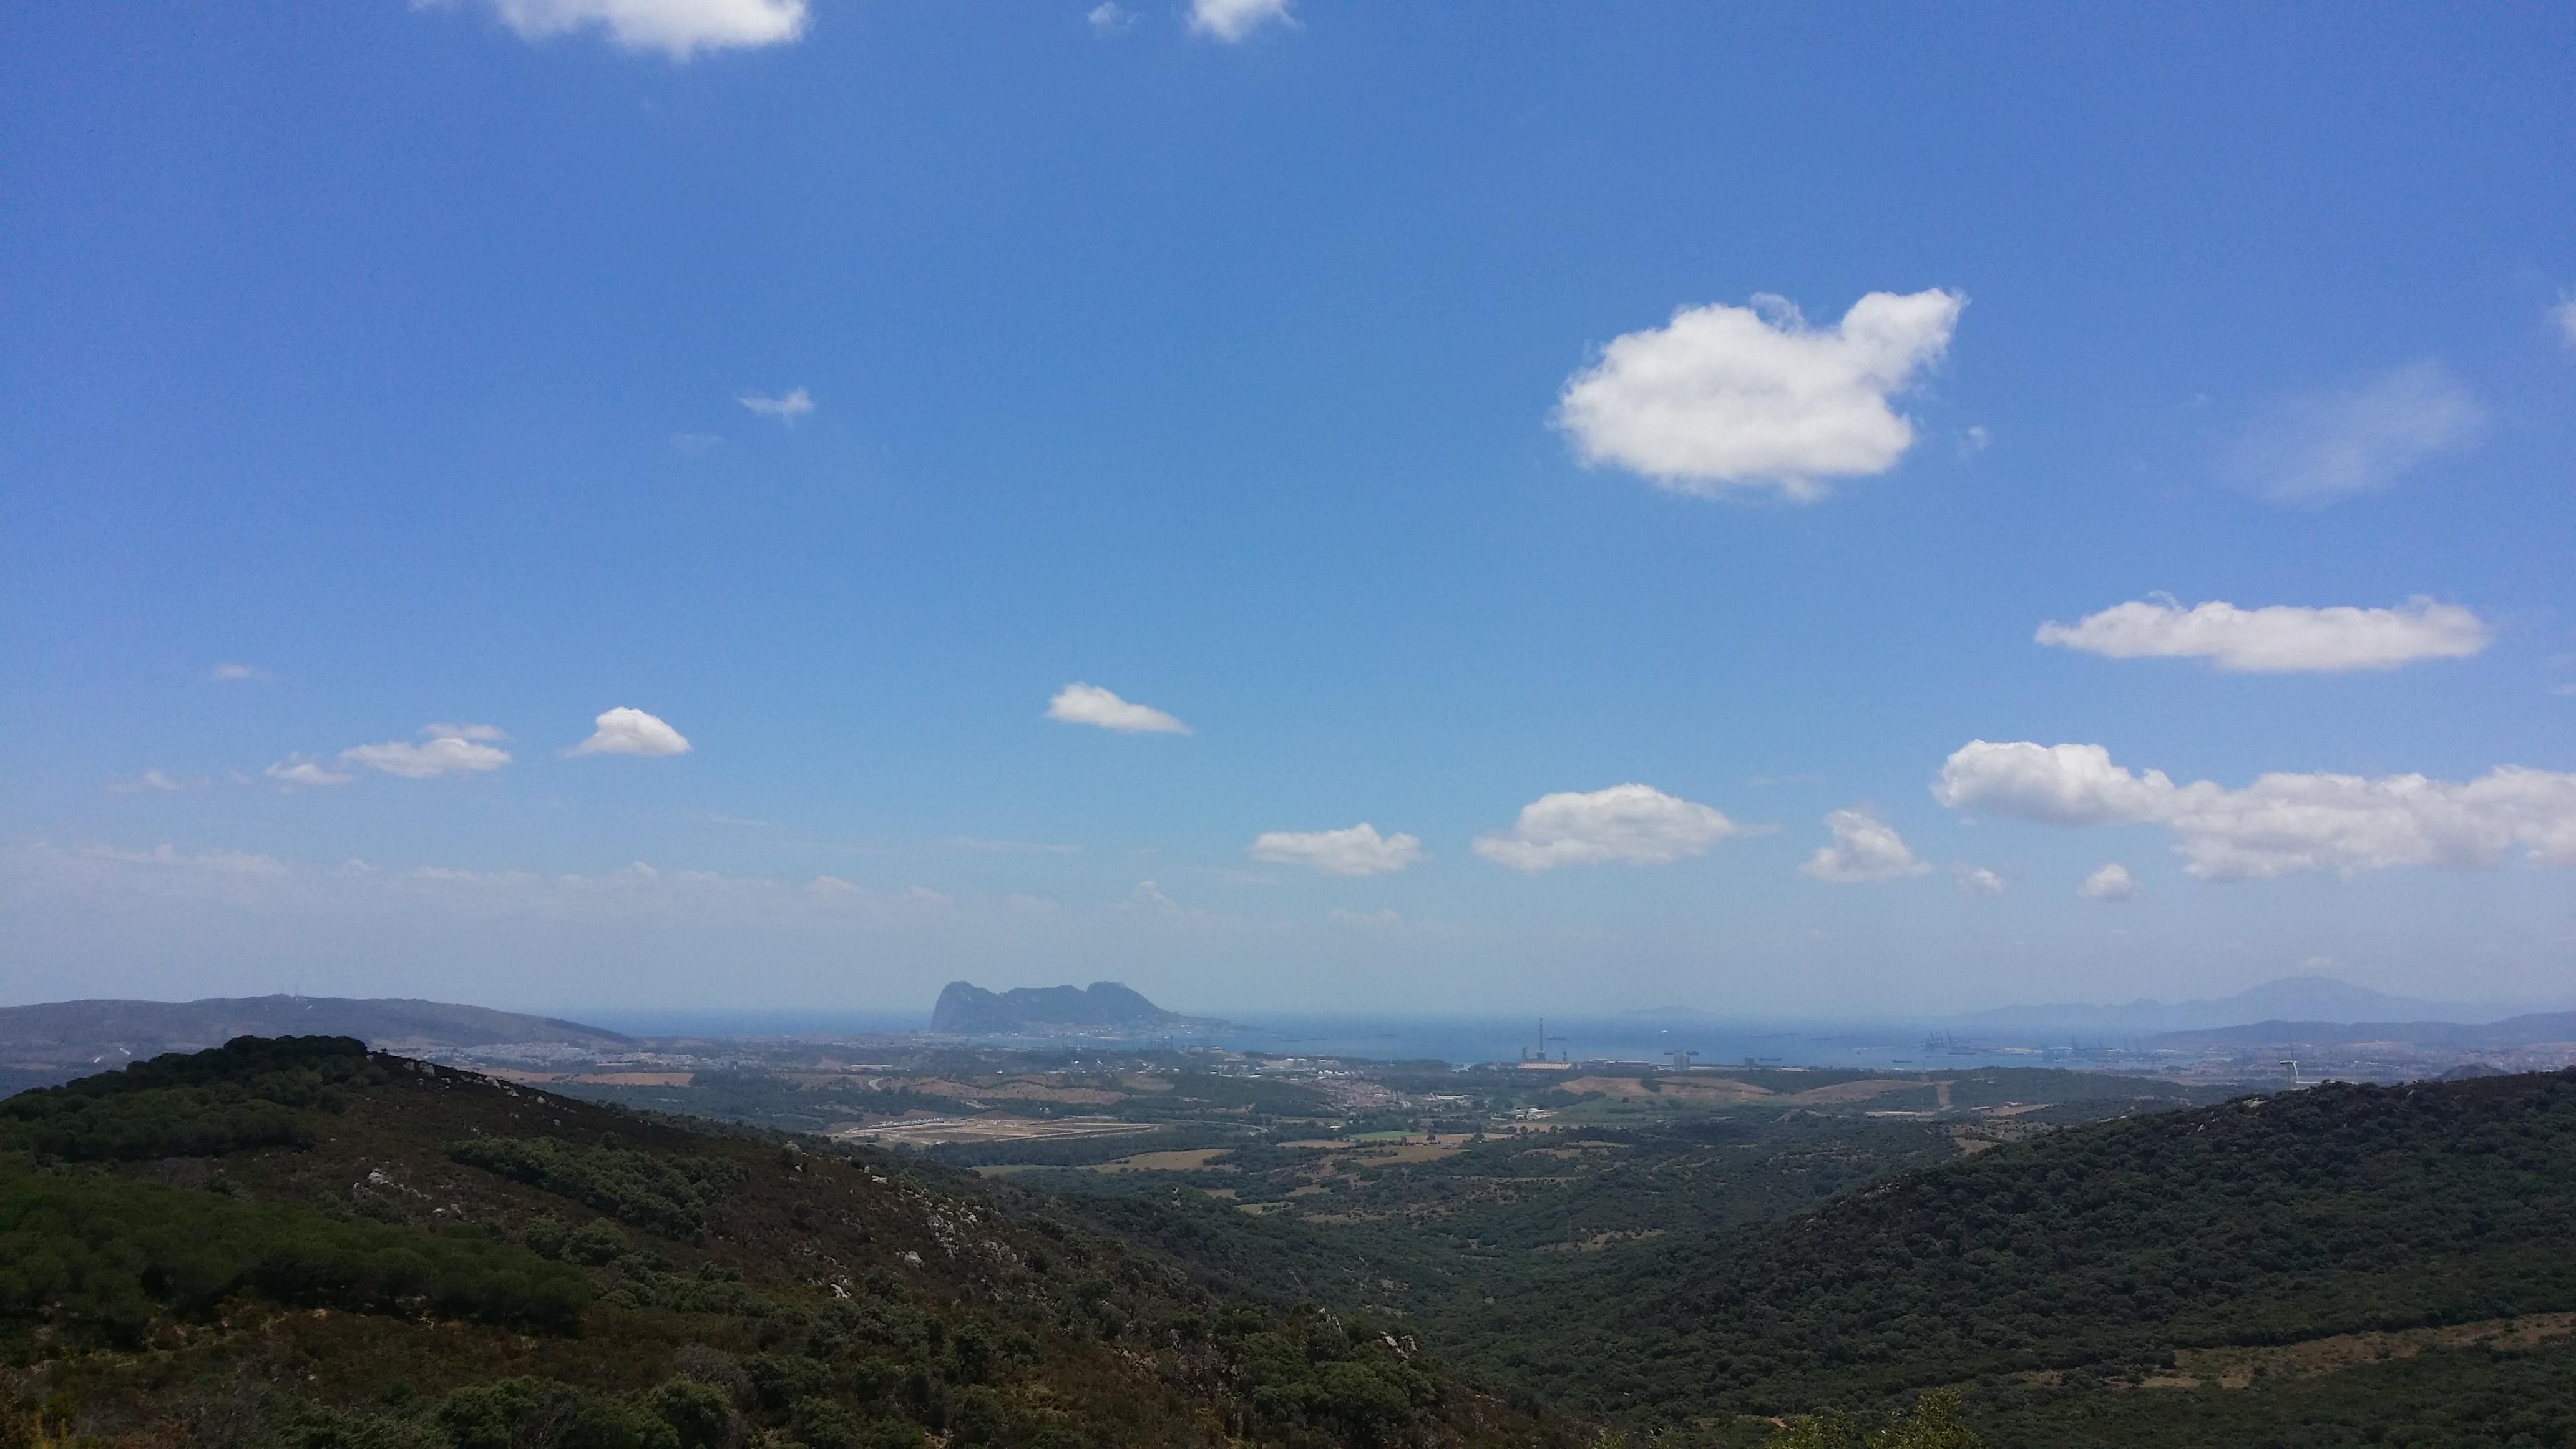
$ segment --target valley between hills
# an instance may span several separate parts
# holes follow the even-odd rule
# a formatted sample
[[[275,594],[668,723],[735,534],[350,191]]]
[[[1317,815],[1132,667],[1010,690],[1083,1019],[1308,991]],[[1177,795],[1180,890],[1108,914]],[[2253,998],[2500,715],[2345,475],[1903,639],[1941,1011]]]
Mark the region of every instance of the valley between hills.
[[[2576,1073],[2275,1091],[2036,1067],[1869,1072],[1257,1059],[1128,1043],[873,1042],[879,1060],[777,1042],[714,1070],[461,1069],[327,1037],[247,1038],[0,1100],[0,1282],[10,1443],[411,1446],[1276,1445],[2566,1445],[2576,1421]]]

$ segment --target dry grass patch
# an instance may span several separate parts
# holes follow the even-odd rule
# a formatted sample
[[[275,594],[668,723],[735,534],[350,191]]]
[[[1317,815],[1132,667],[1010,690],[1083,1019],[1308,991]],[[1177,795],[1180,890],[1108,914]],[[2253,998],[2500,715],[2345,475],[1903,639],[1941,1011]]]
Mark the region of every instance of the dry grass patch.
[[[2576,1332],[2576,1313],[2553,1313],[2410,1330],[2348,1334],[2271,1347],[2235,1347],[2177,1350],[2174,1374],[2154,1386],[2195,1387],[2207,1381],[2229,1389],[2248,1387],[2259,1376],[2302,1378],[2326,1375],[2354,1366],[2415,1356],[2429,1349],[2453,1349],[2482,1345],[2501,1350],[2529,1349]]]
[[[1782,1098],[1789,1103],[1824,1105],[1865,1101],[1893,1092],[1939,1086],[1946,1102],[1946,1085],[1917,1079],[1869,1079],[1846,1082],[1810,1089]]]
[[[1086,1170],[1105,1172],[1151,1171],[1186,1171],[1208,1169],[1212,1159],[1234,1150],[1228,1146],[1211,1148],[1147,1152],[1095,1165]],[[1210,1169],[1223,1171],[1234,1170],[1229,1166]]]

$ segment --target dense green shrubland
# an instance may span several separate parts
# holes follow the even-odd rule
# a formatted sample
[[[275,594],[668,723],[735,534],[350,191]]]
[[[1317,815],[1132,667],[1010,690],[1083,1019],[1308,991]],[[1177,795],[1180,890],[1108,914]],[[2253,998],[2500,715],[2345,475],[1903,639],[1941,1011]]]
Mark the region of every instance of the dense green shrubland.
[[[1442,1320],[1463,1357],[1582,1403],[1692,1412],[1721,1408],[1779,1410],[2010,1371],[2159,1358],[2175,1346],[2260,1343],[2576,1307],[2576,1072],[2436,1085],[2326,1087],[2268,1099],[2091,1124],[1869,1184],[1798,1217],[1734,1236],[1656,1239],[1603,1254],[1581,1298],[1503,1303],[1480,1327],[1469,1314]],[[1546,1335],[1516,1332],[1503,1315],[1547,1313]]]
[[[451,1144],[446,1151],[450,1158],[566,1197],[640,1228],[672,1238],[691,1239],[704,1234],[726,1190],[742,1181],[743,1169],[735,1163],[708,1157],[647,1153],[606,1142],[581,1146],[550,1137],[485,1137]]]
[[[110,1073],[0,1099],[0,1148],[73,1161],[136,1160],[181,1156],[210,1156],[262,1147],[310,1145],[309,1111],[338,1112],[350,1087],[381,1080],[384,1068],[369,1056],[363,1043],[346,1037],[242,1038],[207,1053],[165,1055]]]
[[[1443,1374],[1407,1340],[1318,1312],[1232,1309],[1174,1271],[1030,1211],[1029,1199],[969,1175],[880,1153],[845,1155],[769,1135],[694,1131],[330,1042],[244,1043],[71,1085],[0,1120],[53,1134],[43,1154],[19,1140],[0,1150],[0,1449],[61,1442],[351,1449],[921,1449],[935,1434],[953,1449],[1185,1449],[1220,1433],[1275,1447],[1534,1443],[1535,1425]],[[283,1133],[200,1132],[209,1111],[277,1108],[297,1129]],[[173,1140],[210,1149],[171,1161]]]
[[[591,1290],[581,1274],[472,1229],[432,1232],[368,1221],[338,1220],[313,1207],[239,1202],[217,1193],[91,1176],[63,1176],[0,1164],[0,1316],[30,1318],[97,1332],[112,1341],[135,1342],[158,1312],[202,1318],[236,1295],[284,1304],[416,1316],[437,1315],[558,1332],[574,1331]]]

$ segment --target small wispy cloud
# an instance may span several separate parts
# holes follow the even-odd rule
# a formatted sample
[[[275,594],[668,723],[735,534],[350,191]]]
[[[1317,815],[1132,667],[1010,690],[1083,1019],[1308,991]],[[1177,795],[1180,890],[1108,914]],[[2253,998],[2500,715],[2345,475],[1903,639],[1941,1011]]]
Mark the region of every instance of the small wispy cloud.
[[[353,782],[355,775],[342,771],[333,770],[319,762],[301,755],[290,755],[285,759],[271,765],[264,772],[266,777],[290,788],[302,787],[313,788],[340,786]]]
[[[2482,651],[2490,641],[2490,627],[2469,609],[2419,596],[2395,608],[2268,606],[2247,610],[2220,600],[2185,608],[2170,598],[2126,602],[2080,619],[2076,624],[2042,623],[2034,641],[2112,658],[2203,658],[2227,672],[2342,672],[2392,669],[2419,660],[2470,657]]]
[[[2005,878],[1991,869],[1966,862],[1954,862],[1949,869],[1961,893],[1970,896],[1998,896],[2004,893],[2006,886]]]
[[[158,769],[148,769],[136,777],[111,781],[106,787],[109,792],[119,794],[176,793],[193,787],[197,782],[180,780]]]
[[[738,398],[741,405],[754,414],[788,424],[815,411],[816,405],[806,388],[799,387],[776,397],[747,392]]]
[[[1191,31],[1227,43],[1238,43],[1262,28],[1273,24],[1294,25],[1290,0],[1191,0],[1188,22]]]
[[[256,683],[272,682],[275,678],[269,671],[246,664],[231,661],[214,665],[209,675],[213,681],[221,683]]]
[[[2135,895],[2135,883],[2123,864],[2109,862],[2091,873],[2078,885],[2076,893],[2081,898],[2103,902],[2117,902],[2129,900]]]
[[[1382,837],[1373,825],[1365,822],[1348,828],[1309,832],[1272,831],[1261,834],[1247,847],[1250,858],[1267,863],[1301,865],[1330,875],[1359,876],[1398,872],[1419,861],[1423,854],[1420,839],[1404,832]]]
[[[612,44],[631,51],[658,51],[677,61],[687,61],[703,51],[762,47],[793,42],[802,37],[810,18],[807,0],[485,0],[486,7],[510,30],[524,40],[536,42],[591,28],[605,33]],[[447,8],[456,0],[414,0],[422,8]]]
[[[2427,461],[2474,444],[2485,429],[2487,413],[2466,388],[2439,362],[2427,360],[2379,374],[2343,389],[2289,398],[2273,405],[2224,457],[2223,468],[2238,484],[2275,503],[2293,506],[2321,506],[2388,488]]]
[[[2550,319],[2563,342],[2572,347],[2576,347],[2576,294],[2571,294],[2562,298],[2550,311]]]
[[[1055,721],[1087,725],[1119,732],[1191,734],[1191,728],[1171,714],[1145,705],[1128,701],[1107,689],[1077,681],[1066,685],[1051,698],[1045,715]]]
[[[1135,13],[1111,0],[1104,0],[1086,13],[1086,21],[1095,34],[1108,35],[1122,32],[1130,28],[1135,20]]]
[[[450,775],[488,773],[509,764],[514,757],[489,742],[504,736],[493,726],[469,724],[434,724],[422,727],[419,742],[395,741],[352,747],[339,752],[341,762],[404,778],[421,779]],[[316,777],[290,783],[341,783]]]
[[[1816,850],[1799,868],[1800,873],[1832,883],[1855,883],[1891,880],[1928,873],[1933,868],[1916,857],[1893,826],[1863,810],[1844,809],[1831,812],[1824,818],[1833,842]]]

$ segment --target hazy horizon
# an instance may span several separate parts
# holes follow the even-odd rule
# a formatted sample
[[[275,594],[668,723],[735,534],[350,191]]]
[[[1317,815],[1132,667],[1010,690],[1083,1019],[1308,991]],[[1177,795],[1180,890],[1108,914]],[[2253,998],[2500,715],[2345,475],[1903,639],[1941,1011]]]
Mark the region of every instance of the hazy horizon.
[[[2246,1003],[2229,1021],[2280,1018],[2333,1022],[2443,1020],[2476,1023],[2576,1009],[2576,997],[2562,996],[2520,1000],[2444,1001],[2386,995],[2325,976],[2278,977],[2227,997],[2169,1000],[2000,1002],[1945,1012],[1852,1008],[1818,1012],[1725,1012],[1678,1003],[1541,1007],[1514,1011],[1486,1009],[1237,1008],[1218,1003],[1155,1002],[1164,1009],[1261,1030],[1377,1026],[1432,1028],[1528,1026],[1547,1020],[1596,1035],[1605,1024],[1631,1035],[1659,1028],[1749,1031],[1915,1030],[1952,1026],[1984,1030],[2001,1037],[2067,1030],[2156,1031],[2165,1027],[2084,1024],[2079,1017]],[[589,1003],[450,1002],[445,1004],[490,1007],[636,1035],[863,1035],[927,1031],[933,1003],[788,1007],[747,1004],[633,1004],[602,1001]],[[2319,1001],[2321,996],[2367,995],[2351,1009],[2309,1004],[2284,1010],[2263,998]],[[323,997],[292,987],[275,993],[189,998],[204,1000]],[[1086,985],[1095,983],[1030,981],[1012,985]],[[0,1008],[46,1003],[5,1001]]]
[[[995,987],[1116,979],[1181,1012],[1537,1015],[1684,1005],[1733,1019],[1924,1018],[2017,1004],[2200,1000],[2307,973],[2432,1001],[2557,1003],[2576,988],[2576,201],[2575,13],[2555,9],[2184,12],[1422,8],[1269,0],[953,9],[831,0],[373,1],[321,8],[22,7],[0,52],[9,323],[0,329],[0,998],[400,995],[540,1011],[899,1011],[960,977]]]

